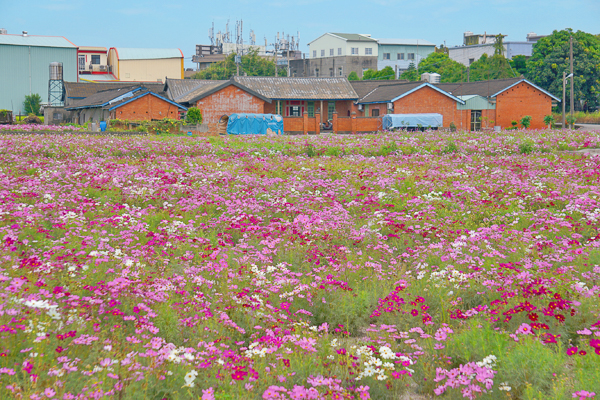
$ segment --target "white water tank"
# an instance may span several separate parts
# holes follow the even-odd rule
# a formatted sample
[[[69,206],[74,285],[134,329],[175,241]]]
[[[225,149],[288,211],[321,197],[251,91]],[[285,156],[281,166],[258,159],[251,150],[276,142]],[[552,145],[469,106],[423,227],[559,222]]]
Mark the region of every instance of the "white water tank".
[[[63,64],[59,62],[53,62],[51,63],[50,64],[50,80],[62,80],[63,78]]]

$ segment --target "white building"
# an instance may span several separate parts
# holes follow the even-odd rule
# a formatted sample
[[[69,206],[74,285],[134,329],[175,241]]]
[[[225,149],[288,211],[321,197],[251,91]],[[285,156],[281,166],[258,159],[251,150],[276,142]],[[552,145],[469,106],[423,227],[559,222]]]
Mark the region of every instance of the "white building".
[[[326,33],[309,43],[309,57],[312,59],[342,56],[359,56],[378,57],[378,45],[377,41],[367,34]]]

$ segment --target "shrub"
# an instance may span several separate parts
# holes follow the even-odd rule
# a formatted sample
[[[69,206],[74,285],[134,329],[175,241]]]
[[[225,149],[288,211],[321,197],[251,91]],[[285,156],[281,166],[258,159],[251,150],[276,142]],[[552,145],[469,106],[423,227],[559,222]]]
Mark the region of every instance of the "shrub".
[[[201,124],[203,119],[201,112],[198,108],[194,107],[192,107],[188,109],[186,116],[186,122],[192,124]]]
[[[451,131],[452,132],[456,132],[457,128],[454,122],[451,122],[449,126],[449,127]]]
[[[442,153],[446,154],[453,153],[457,153],[458,151],[458,147],[455,142],[448,142],[444,147],[442,150]]]
[[[38,94],[31,94],[25,96],[25,99],[23,104],[25,113],[30,114],[41,115],[40,110],[42,99],[40,95]]]
[[[522,154],[529,154],[533,152],[534,148],[534,144],[532,140],[530,139],[524,139],[519,145],[519,152]]]
[[[545,125],[550,126],[548,127],[554,126],[554,124],[555,120],[553,115],[546,115],[543,120]]]
[[[528,115],[527,115],[523,117],[522,118],[520,121],[522,127],[526,129],[531,125],[531,121],[532,117]]]

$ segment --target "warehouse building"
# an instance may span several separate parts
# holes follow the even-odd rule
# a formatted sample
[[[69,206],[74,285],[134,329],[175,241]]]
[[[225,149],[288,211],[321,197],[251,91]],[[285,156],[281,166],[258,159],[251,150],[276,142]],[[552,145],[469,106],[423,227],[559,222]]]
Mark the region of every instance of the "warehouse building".
[[[120,81],[150,82],[164,82],[165,77],[175,79],[184,79],[184,59],[182,51],[178,48],[156,49],[134,48],[119,48],[111,47],[108,52],[108,67],[111,73]]]
[[[77,81],[77,47],[64,37],[28,35],[26,31],[21,34],[10,34],[0,33],[0,109],[12,110],[14,115],[25,112],[23,104],[26,95],[39,94],[44,103],[49,101],[50,69],[50,63],[62,63],[62,80]]]

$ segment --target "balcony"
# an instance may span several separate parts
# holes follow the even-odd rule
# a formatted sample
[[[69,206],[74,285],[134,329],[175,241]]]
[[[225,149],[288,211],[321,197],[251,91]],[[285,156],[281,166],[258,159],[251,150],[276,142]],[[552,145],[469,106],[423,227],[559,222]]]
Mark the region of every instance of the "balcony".
[[[95,64],[90,64],[88,65],[79,65],[79,74],[84,74],[105,73],[112,73],[111,66],[107,65]]]

